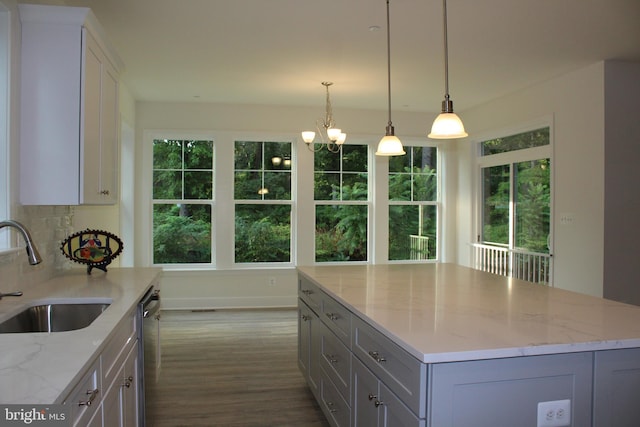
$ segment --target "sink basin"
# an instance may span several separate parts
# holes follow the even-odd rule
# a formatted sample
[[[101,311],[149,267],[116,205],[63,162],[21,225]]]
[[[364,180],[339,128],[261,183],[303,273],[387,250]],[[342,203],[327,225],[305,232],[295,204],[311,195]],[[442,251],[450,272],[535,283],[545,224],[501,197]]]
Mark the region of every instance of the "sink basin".
[[[39,305],[29,307],[12,317],[0,323],[0,333],[56,332],[68,331],[81,329],[88,326],[103,312],[111,305],[107,303],[51,303]]]

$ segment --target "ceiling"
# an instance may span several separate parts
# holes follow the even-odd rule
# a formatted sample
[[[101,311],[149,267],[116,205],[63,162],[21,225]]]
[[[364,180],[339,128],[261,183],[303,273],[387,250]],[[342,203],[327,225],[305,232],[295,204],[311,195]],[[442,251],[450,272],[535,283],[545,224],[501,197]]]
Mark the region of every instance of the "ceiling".
[[[387,110],[386,0],[36,0],[31,2],[91,7],[125,64],[123,80],[135,99],[145,101],[200,102],[324,107],[324,81],[332,81],[331,94],[334,109],[355,108]],[[450,93],[457,113],[517,90],[605,59],[640,60],[640,0],[448,0],[448,16]],[[442,2],[438,0],[390,0],[392,108],[397,111],[438,112],[444,93],[444,68]]]

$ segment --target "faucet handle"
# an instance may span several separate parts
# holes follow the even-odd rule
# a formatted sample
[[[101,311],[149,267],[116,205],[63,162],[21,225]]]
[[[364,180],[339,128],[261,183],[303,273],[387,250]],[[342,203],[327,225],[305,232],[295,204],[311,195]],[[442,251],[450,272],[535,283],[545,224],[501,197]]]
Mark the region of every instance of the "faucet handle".
[[[22,291],[14,291],[16,292],[12,292],[4,293],[0,292],[0,299],[1,301],[2,297],[9,296],[16,296],[16,297],[24,295]]]

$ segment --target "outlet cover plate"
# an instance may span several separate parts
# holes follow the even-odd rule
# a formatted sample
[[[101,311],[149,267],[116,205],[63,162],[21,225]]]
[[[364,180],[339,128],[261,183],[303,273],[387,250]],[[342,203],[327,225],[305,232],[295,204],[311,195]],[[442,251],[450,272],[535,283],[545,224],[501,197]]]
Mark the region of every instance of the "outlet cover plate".
[[[541,402],[538,403],[537,420],[537,427],[562,427],[571,426],[571,400],[565,399],[566,400],[561,400]]]

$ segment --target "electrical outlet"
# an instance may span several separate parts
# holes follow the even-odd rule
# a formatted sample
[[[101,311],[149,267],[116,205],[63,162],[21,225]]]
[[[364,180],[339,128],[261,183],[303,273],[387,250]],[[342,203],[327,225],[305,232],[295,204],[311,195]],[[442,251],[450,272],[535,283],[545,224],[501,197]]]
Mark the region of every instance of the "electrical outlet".
[[[563,400],[541,402],[538,403],[537,417],[537,427],[558,427],[571,426],[571,400],[567,399]]]
[[[574,223],[575,221],[575,215],[572,213],[562,213],[560,216],[560,224],[565,225],[570,225]]]

